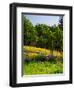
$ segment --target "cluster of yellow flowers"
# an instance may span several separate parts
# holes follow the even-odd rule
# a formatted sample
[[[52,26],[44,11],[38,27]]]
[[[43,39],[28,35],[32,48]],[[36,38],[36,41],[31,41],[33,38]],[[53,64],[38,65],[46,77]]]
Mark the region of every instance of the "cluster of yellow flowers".
[[[51,52],[51,51],[43,48],[39,48],[31,46],[24,46],[23,48],[25,52],[35,53],[45,55],[45,56],[52,53]]]
[[[33,53],[27,52],[28,53],[24,53],[24,56],[27,58],[34,58],[39,55],[37,53]]]
[[[63,53],[61,53],[58,51],[53,51],[53,52],[50,50],[45,49],[43,48],[39,48],[31,46],[23,46],[24,54],[24,56],[29,58],[33,58],[41,54],[42,55],[46,56],[54,54],[52,55],[58,57],[63,57]]]
[[[53,51],[53,56],[59,57],[63,57],[63,53],[58,51]]]

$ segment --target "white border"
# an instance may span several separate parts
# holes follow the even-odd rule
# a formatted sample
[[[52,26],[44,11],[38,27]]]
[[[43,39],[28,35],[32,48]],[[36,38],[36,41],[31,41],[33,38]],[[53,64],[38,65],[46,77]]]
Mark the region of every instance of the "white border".
[[[36,82],[40,82],[51,81],[49,82],[54,81],[62,81],[69,80],[69,10],[62,10],[56,9],[58,10],[52,9],[47,9],[35,8],[31,8],[23,7],[25,8],[20,7],[20,9],[18,6],[17,11],[17,66],[16,64],[17,68],[17,83],[27,83]],[[63,48],[64,52],[63,50],[64,54],[63,52],[64,58],[63,56],[64,60],[64,65],[63,63],[64,67],[64,73],[62,74],[56,74],[42,75],[37,75],[30,77],[32,76],[28,77],[24,76],[24,77],[21,76],[22,68],[21,70],[22,66],[22,61],[21,60],[22,54],[21,49],[22,37],[21,39],[22,32],[21,27],[22,29],[21,24],[22,26],[21,21],[21,15],[22,11],[24,13],[29,13],[27,12],[32,13],[37,13],[52,14],[64,14],[63,21],[64,19],[64,23],[63,30],[64,28],[63,33],[63,46],[64,50]],[[36,77],[37,76],[39,77]]]

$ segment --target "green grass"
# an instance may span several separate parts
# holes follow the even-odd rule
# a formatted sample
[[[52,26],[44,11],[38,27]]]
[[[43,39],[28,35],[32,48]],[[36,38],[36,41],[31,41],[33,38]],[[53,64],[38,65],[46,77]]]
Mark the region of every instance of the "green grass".
[[[57,62],[53,62],[53,63],[48,61],[40,62],[33,61],[29,62],[24,62],[23,67],[23,75],[30,75],[43,74],[56,74],[63,73],[63,62],[61,62],[58,60]]]

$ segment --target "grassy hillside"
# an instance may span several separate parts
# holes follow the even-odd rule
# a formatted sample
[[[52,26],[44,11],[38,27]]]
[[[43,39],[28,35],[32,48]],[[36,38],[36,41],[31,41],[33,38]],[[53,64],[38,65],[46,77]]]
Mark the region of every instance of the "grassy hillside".
[[[62,59],[63,55],[63,53],[58,51],[56,51],[54,50],[52,54],[52,51],[47,49],[34,47],[32,46],[25,46],[23,47],[24,55],[24,59],[23,70],[23,74],[26,75],[42,74],[50,74],[63,73],[63,60],[62,62],[63,58]]]

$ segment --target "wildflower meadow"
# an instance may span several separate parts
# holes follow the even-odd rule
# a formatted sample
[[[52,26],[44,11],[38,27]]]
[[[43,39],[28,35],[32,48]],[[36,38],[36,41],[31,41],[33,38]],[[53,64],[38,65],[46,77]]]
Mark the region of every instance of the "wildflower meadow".
[[[52,16],[48,15],[50,16],[34,15],[27,15],[23,14],[23,20],[22,18],[23,26],[22,24],[23,30],[23,41],[22,52],[23,56],[22,54],[23,61],[22,59],[23,65],[22,63],[23,67],[22,70],[23,75],[36,75],[40,74],[38,75],[47,74],[59,74],[63,73],[63,17],[61,16]],[[41,20],[45,20],[46,23],[42,23]],[[46,21],[46,19],[47,18],[50,20]],[[50,25],[52,20],[52,25]],[[51,16],[51,20],[49,19]],[[55,23],[54,21],[55,19],[56,21]]]

